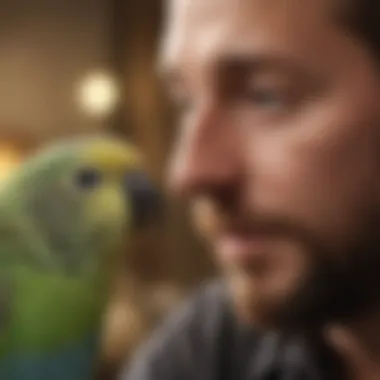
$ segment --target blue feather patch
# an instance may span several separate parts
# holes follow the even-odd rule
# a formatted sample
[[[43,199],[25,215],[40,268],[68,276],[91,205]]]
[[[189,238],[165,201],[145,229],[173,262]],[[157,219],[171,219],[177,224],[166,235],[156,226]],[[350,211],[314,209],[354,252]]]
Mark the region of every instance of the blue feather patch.
[[[85,340],[81,343],[61,349],[60,351],[49,354],[26,354],[14,355],[0,360],[0,380],[93,380],[96,363],[98,348],[98,335]]]

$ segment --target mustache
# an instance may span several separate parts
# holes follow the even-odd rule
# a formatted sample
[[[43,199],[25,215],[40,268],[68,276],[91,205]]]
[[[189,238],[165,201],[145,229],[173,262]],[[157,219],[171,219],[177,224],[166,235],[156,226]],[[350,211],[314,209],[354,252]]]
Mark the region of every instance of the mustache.
[[[191,206],[193,220],[197,223],[203,221],[213,226],[213,228],[218,230],[239,231],[242,233],[255,232],[270,233],[289,232],[298,228],[294,222],[288,218],[266,212],[261,212],[249,210],[226,210],[218,206],[214,202],[208,201],[194,202]]]
[[[192,219],[198,232],[207,238],[211,238],[224,233],[245,234],[253,234],[269,236],[285,236],[296,240],[310,248],[321,250],[327,248],[322,246],[321,242],[317,237],[304,223],[294,220],[289,217],[269,212],[270,211],[243,209],[245,210],[230,209],[226,209],[209,200],[204,200],[201,202],[195,202],[192,206]]]

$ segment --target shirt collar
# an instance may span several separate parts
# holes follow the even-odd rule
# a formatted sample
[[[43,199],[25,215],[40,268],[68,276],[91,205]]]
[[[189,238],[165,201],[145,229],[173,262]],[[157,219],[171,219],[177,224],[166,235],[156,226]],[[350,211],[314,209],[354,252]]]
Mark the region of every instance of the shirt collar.
[[[305,339],[291,338],[286,339],[273,332],[266,332],[259,341],[251,360],[249,373],[252,379],[262,380],[273,379],[296,379],[303,378],[307,375],[308,379],[313,380],[338,379],[338,369],[336,359],[323,345],[316,341],[311,344]]]

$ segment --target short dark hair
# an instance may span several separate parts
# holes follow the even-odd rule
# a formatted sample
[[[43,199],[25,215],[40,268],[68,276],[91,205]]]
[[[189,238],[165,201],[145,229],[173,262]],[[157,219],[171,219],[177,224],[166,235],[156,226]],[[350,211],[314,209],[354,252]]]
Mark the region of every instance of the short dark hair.
[[[380,59],[380,0],[344,0],[342,5],[344,9],[343,16],[343,20],[345,24],[349,29],[349,31],[358,37],[364,42],[375,56]]]

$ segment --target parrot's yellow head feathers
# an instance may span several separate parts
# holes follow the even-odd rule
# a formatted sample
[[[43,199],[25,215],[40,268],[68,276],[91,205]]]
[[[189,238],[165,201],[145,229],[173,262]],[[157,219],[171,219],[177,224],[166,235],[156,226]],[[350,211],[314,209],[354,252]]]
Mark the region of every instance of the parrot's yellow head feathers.
[[[142,169],[143,163],[142,157],[138,149],[131,144],[123,143],[113,140],[99,140],[88,146],[88,148],[84,149],[83,155],[83,159],[93,163],[93,165],[111,173],[115,173],[116,174],[129,169],[132,171]]]

